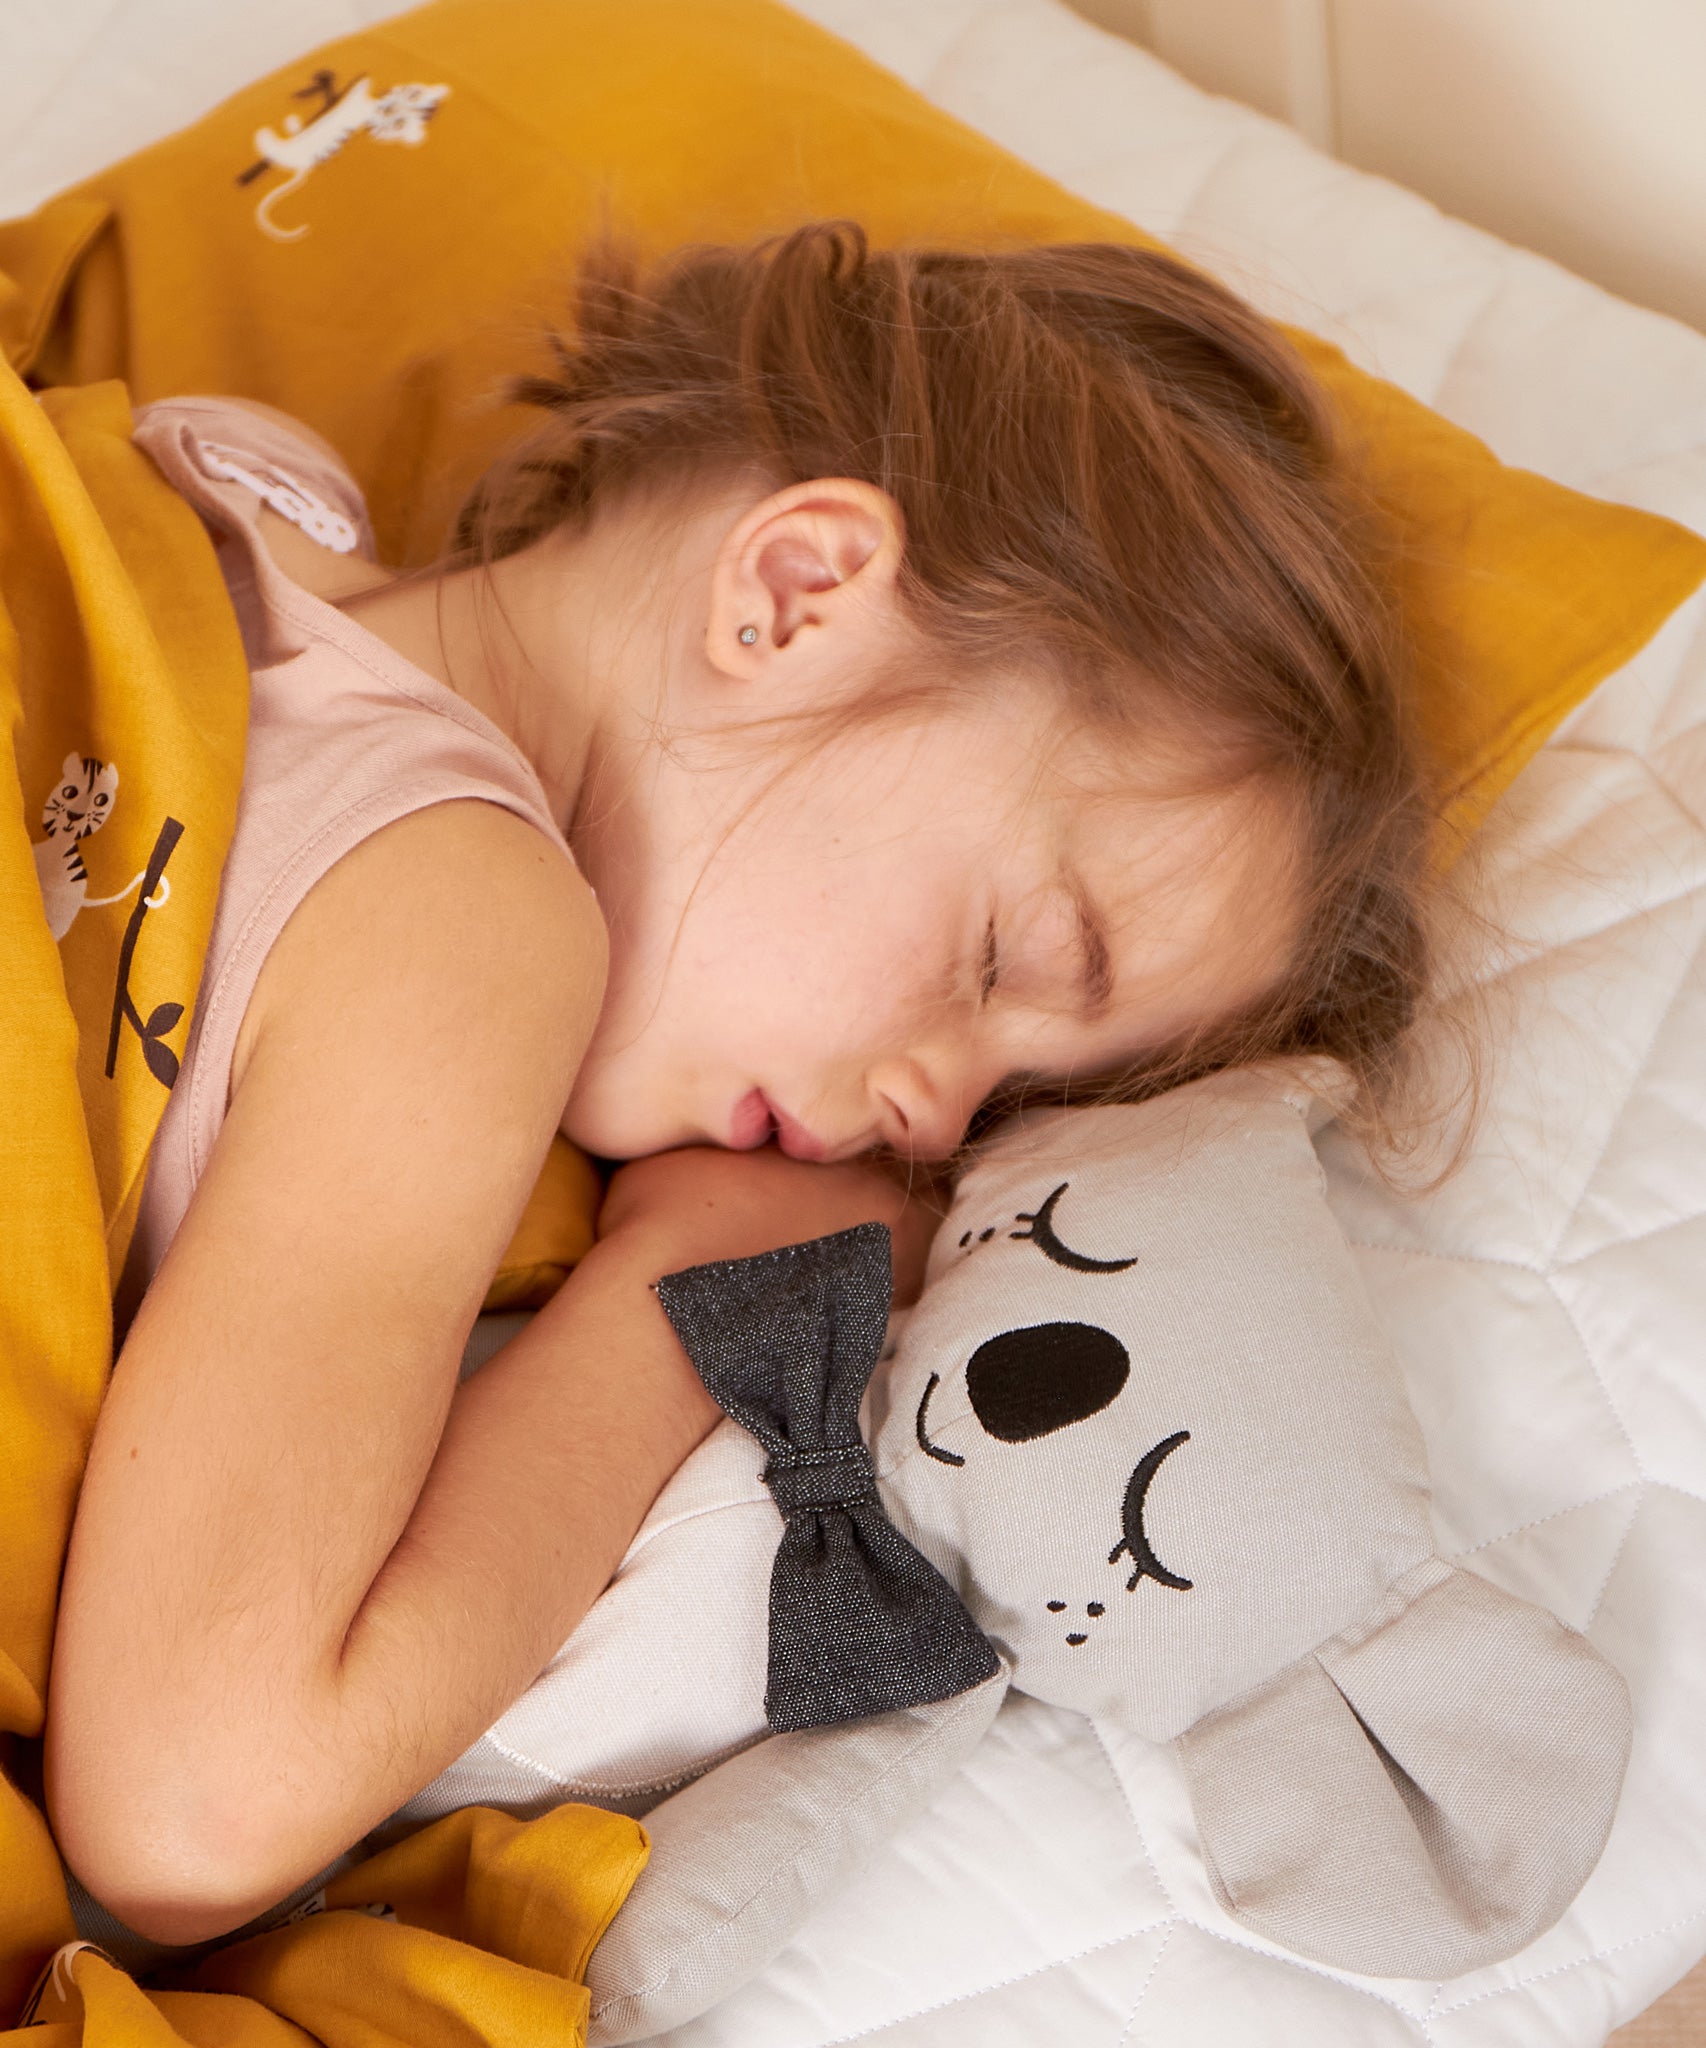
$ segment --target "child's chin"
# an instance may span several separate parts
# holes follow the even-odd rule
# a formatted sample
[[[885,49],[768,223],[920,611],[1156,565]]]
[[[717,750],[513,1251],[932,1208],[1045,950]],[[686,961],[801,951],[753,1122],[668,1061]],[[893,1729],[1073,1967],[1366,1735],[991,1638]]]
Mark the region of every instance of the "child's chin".
[[[569,1141],[594,1157],[619,1161],[630,1160],[689,1145],[705,1145],[717,1142],[702,1130],[681,1125],[668,1126],[661,1119],[640,1117],[602,1106],[594,1098],[583,1102],[572,1100],[558,1127]]]

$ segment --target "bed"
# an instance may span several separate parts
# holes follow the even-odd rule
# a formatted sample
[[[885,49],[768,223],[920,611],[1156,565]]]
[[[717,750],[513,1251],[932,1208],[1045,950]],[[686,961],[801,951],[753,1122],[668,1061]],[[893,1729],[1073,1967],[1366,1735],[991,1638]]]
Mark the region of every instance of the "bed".
[[[1558,732],[1498,807],[1474,854],[1488,922],[1452,959],[1449,1004],[1490,1043],[1485,1115],[1468,1163],[1432,1197],[1405,1202],[1368,1179],[1348,1145],[1323,1141],[1337,1208],[1404,1356],[1433,1463],[1440,1542],[1447,1553],[1586,1630],[1632,1684],[1637,1740],[1620,1814],[1600,1869],[1562,1923],[1511,1961],[1443,1985],[1338,1976],[1265,1945],[1229,1921],[1212,1899],[1170,1758],[1138,1743],[1105,1749],[1074,1717],[1016,1700],[957,1781],[744,1991],[667,2038],[670,2048],[1006,2048],[1198,2048],[1219,2042],[1371,2048],[1589,2048],[1706,1954],[1706,1470],[1706,600],[1696,597]],[[1051,0],[796,0],[801,12],[857,44],[944,107],[1092,200],[1129,215],[1276,312],[1320,331],[1520,464],[1706,530],[1706,341],[1320,155],[1283,127],[1199,91]],[[0,40],[0,216],[22,210],[59,185],[189,118],[236,85],[328,35],[394,11],[380,0],[70,0],[8,19]]]

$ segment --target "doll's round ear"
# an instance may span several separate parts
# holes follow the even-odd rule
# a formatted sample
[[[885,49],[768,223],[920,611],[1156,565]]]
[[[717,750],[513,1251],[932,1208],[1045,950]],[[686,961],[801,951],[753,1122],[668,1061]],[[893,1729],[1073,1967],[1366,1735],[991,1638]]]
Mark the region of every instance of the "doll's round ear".
[[[1613,1818],[1629,1752],[1632,1716],[1625,1682],[1577,1631],[1471,1574],[1431,1558],[1400,1581],[1381,1611],[1199,1721],[1177,1740],[1210,1877],[1221,1906],[1250,1929],[1320,1963],[1374,1976],[1445,1978],[1506,1958],[1555,1923],[1597,1863]]]

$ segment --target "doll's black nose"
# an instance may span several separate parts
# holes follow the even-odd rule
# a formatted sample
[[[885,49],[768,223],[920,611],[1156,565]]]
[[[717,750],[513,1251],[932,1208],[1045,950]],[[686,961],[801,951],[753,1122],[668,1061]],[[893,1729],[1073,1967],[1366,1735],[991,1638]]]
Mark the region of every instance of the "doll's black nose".
[[[1005,1331],[980,1345],[967,1365],[967,1384],[971,1405],[985,1431],[1002,1442],[1019,1443],[1046,1436],[1100,1412],[1115,1400],[1129,1378],[1130,1362],[1126,1348],[1106,1329],[1078,1322],[1053,1322]]]

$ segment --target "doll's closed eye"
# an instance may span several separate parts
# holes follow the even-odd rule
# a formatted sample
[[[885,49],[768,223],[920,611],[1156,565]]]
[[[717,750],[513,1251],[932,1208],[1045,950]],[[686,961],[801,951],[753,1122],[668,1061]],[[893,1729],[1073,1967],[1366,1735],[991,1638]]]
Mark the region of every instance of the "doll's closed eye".
[[[1103,1260],[1078,1252],[1064,1242],[1056,1230],[1053,1219],[1057,1204],[1070,1187],[1070,1182],[1059,1184],[1034,1212],[1018,1212],[1013,1220],[1026,1227],[1008,1232],[1009,1237],[1020,1242],[1033,1242],[1053,1262],[1071,1271],[1096,1274],[1112,1274],[1128,1270],[1137,1263],[1137,1256]],[[977,1232],[967,1230],[957,1241],[962,1252],[987,1242],[997,1234],[997,1226],[989,1226]]]
[[[1128,1270],[1137,1263],[1137,1255],[1116,1259],[1102,1260],[1077,1252],[1063,1242],[1055,1229],[1053,1220],[1055,1208],[1070,1186],[1069,1182],[1057,1186],[1034,1213],[1021,1211],[1014,1220],[1028,1228],[1009,1232],[1011,1238],[1035,1243],[1051,1261],[1073,1271],[1088,1273],[1111,1274]]]
[[[997,1440],[1015,1444],[1035,1440],[1093,1416],[1109,1406],[1124,1388],[1130,1372],[1129,1355],[1121,1342],[1100,1326],[1075,1322],[1052,1322],[1005,1331],[979,1345],[967,1365],[967,1388],[973,1411],[985,1431]],[[915,1430],[920,1447],[943,1463],[963,1464],[965,1459],[934,1444],[928,1434],[927,1410],[939,1376],[932,1374],[920,1402]]]

